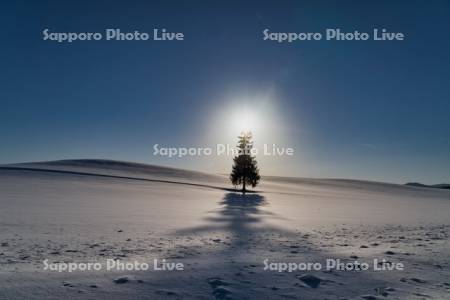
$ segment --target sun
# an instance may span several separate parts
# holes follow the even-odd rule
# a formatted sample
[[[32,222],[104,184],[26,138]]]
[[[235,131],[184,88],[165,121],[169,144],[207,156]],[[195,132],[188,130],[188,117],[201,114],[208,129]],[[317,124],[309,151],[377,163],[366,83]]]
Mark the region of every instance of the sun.
[[[259,126],[259,120],[257,114],[253,111],[251,111],[247,109],[241,109],[243,110],[238,110],[231,115],[230,120],[232,131],[238,134],[244,132],[256,132]]]
[[[246,95],[242,96],[228,96],[224,97],[221,105],[217,107],[215,113],[211,113],[208,122],[208,138],[221,143],[225,142],[229,144],[234,144],[237,136],[243,133],[251,132],[255,139],[255,143],[262,143],[272,140],[278,136],[277,131],[283,122],[279,115],[275,99],[270,94],[264,93],[250,96]]]

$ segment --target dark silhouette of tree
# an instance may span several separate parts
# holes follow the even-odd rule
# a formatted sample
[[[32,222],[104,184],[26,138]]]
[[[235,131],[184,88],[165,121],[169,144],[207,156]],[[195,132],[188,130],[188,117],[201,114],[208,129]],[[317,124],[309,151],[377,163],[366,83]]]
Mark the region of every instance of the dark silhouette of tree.
[[[251,185],[253,189],[259,182],[260,178],[259,171],[255,157],[251,156],[251,149],[253,148],[252,135],[250,131],[246,133],[242,133],[238,138],[238,155],[233,158],[233,162],[234,162],[230,176],[230,180],[234,186],[242,185],[242,193],[245,194],[246,192],[246,185]]]

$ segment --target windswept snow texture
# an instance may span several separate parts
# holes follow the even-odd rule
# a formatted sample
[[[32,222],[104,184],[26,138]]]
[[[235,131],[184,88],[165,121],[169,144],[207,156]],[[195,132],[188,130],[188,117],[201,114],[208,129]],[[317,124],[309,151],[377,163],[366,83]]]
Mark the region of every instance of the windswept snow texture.
[[[293,299],[450,299],[450,250],[449,239],[450,217],[450,190],[351,180],[266,177],[255,192],[244,196],[233,191],[226,176],[208,174],[149,165],[102,160],[73,160],[53,162],[20,164],[0,167],[0,299]],[[99,270],[67,272],[44,270],[44,259],[50,263],[75,262],[104,262],[109,259],[125,262],[153,263],[154,259],[184,263],[184,271],[125,270],[113,271]],[[265,270],[265,263],[322,263],[323,270],[283,271]],[[371,264],[368,271],[325,270],[326,259],[340,260],[344,263],[359,261]],[[373,259],[388,261],[383,266],[404,265],[404,270],[373,271]]]

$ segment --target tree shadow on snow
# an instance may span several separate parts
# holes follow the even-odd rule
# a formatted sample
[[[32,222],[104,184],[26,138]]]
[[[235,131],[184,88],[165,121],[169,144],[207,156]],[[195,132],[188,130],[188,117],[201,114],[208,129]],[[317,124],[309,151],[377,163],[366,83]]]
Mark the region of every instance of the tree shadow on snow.
[[[231,247],[238,246],[242,247],[247,245],[251,236],[258,233],[279,233],[285,235],[295,234],[294,233],[283,229],[268,225],[265,221],[272,219],[284,219],[262,208],[270,205],[265,197],[257,193],[247,194],[244,195],[240,193],[231,192],[225,194],[221,201],[217,203],[221,206],[220,210],[211,212],[214,216],[210,216],[203,218],[208,224],[176,231],[176,235],[195,235],[212,232],[217,233],[222,233],[229,237],[228,244]]]
[[[158,292],[161,288],[169,289],[169,293],[173,293],[190,298],[210,296],[217,299],[256,299],[269,295],[272,299],[297,298],[300,292],[303,299],[320,298],[325,295],[346,296],[356,297],[360,294],[372,291],[376,288],[391,285],[389,278],[373,278],[371,273],[358,273],[344,272],[340,274],[318,271],[310,273],[318,276],[321,281],[320,287],[310,287],[298,278],[308,272],[280,273],[276,271],[263,271],[263,260],[268,258],[272,261],[291,262],[323,262],[330,256],[346,261],[347,256],[319,251],[320,245],[308,244],[309,238],[297,232],[273,226],[266,221],[284,219],[267,210],[271,203],[265,197],[257,193],[243,195],[231,192],[225,194],[218,204],[221,208],[208,213],[213,215],[205,218],[205,225],[175,231],[173,234],[178,237],[187,237],[198,242],[190,245],[173,244],[174,249],[179,249],[182,254],[189,253],[186,258],[196,258],[200,260],[189,263],[185,276],[181,277],[178,273],[169,273],[152,277],[145,289],[145,294]],[[351,288],[334,290],[348,282],[358,282]],[[174,277],[177,281],[177,285],[173,287]],[[277,286],[273,290],[270,286]]]

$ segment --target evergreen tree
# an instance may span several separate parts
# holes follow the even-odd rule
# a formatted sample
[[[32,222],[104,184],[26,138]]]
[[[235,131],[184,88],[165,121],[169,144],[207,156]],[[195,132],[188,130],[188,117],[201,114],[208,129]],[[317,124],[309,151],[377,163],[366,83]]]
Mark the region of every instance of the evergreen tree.
[[[242,133],[238,138],[238,155],[233,158],[233,162],[234,162],[230,176],[230,180],[234,186],[242,185],[242,193],[245,194],[246,190],[246,185],[250,185],[254,188],[259,182],[260,178],[259,171],[255,157],[251,156],[251,149],[253,148],[252,135],[250,131],[246,133]]]

